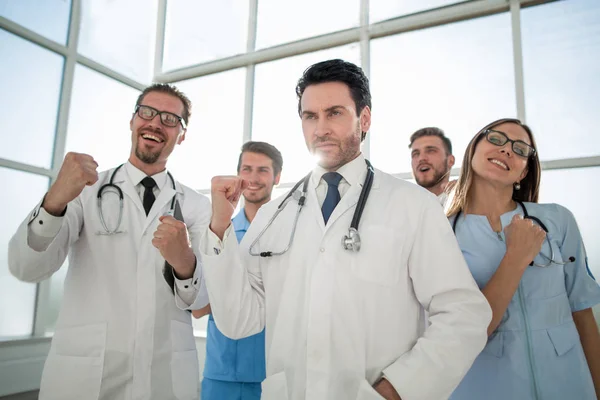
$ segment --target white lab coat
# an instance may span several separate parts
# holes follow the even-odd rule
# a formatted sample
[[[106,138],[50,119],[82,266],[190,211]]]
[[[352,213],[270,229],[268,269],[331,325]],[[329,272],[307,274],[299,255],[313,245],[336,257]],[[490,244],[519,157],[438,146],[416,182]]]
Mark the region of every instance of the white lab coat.
[[[64,400],[101,399],[119,400],[142,399],[198,399],[199,369],[190,313],[177,307],[172,293],[162,275],[165,260],[151,242],[160,216],[168,211],[175,191],[168,177],[147,218],[139,195],[123,166],[116,174],[114,182],[124,192],[124,208],[121,229],[127,233],[108,236],[95,234],[103,230],[99,217],[96,197],[100,186],[108,182],[112,171],[100,172],[98,181],[69,204],[59,232],[45,251],[38,252],[29,247],[27,240],[28,224],[39,212],[39,205],[21,225],[9,243],[9,267],[14,276],[23,281],[38,282],[50,277],[62,264],[69,253],[69,267],[64,285],[64,295],[49,355],[46,362],[41,383],[40,399]],[[208,199],[189,188],[177,183],[177,196],[195,250],[210,218],[210,205]],[[104,214],[110,228],[116,226],[119,205],[117,195],[105,194],[103,202]],[[194,280],[202,283],[201,268],[197,268]],[[207,294],[199,290],[197,299]]]
[[[374,182],[358,229],[363,243],[359,253],[342,250],[341,237],[347,234],[362,185],[352,185],[339,202],[325,227],[313,184],[309,185],[307,201],[300,215],[293,244],[286,254],[269,258],[251,257],[248,248],[273,214],[281,198],[262,207],[238,249],[235,235],[228,231],[222,245],[211,231],[202,237],[203,266],[213,314],[219,329],[230,338],[239,338],[260,332],[266,324],[267,377],[263,384],[262,400],[315,400],[382,399],[371,387],[384,373],[404,400],[448,398],[487,341],[486,330],[491,318],[490,307],[476,285],[466,265],[451,228],[434,196],[416,186],[376,170]],[[281,251],[288,243],[297,209],[297,202],[292,200],[257,244],[255,251]],[[430,324],[425,332],[424,309],[429,312]]]

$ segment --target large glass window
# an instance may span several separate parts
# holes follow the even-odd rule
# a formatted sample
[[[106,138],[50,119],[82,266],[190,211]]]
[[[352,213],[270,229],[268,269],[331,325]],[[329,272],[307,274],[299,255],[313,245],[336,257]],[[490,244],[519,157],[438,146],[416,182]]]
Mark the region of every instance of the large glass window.
[[[489,122],[502,117],[516,117],[515,89],[510,18],[507,13],[374,40],[371,44],[371,88],[373,97],[372,124],[370,132],[371,158],[374,166],[388,172],[411,172],[410,153],[408,147],[410,134],[423,127],[436,126],[444,130],[453,143],[453,151],[457,161],[457,167],[461,163],[466,146],[475,133]]]
[[[314,63],[335,58],[339,58],[360,65],[360,56],[358,44],[345,46],[302,55],[261,64],[256,67],[252,139],[267,142],[278,148],[282,154],[284,163],[281,182],[286,182],[298,180],[314,167],[314,160],[306,148],[300,120],[297,109],[297,100],[295,92],[296,85],[304,70]]]
[[[369,19],[369,23],[374,23],[400,16],[411,14],[444,6],[460,2],[462,0],[404,0],[400,1],[378,0],[369,0],[369,6],[370,10]]]
[[[0,2],[0,16],[4,17],[15,22],[20,25],[60,44],[66,44],[71,6],[71,0],[4,0]],[[7,58],[0,58],[4,60]]]
[[[163,70],[172,70],[199,63],[226,57],[246,52],[249,0],[222,0],[218,1],[200,0],[172,0],[167,2],[167,12],[163,64]]]
[[[36,284],[20,282],[10,274],[8,267],[8,242],[15,233],[18,227],[42,198],[48,187],[48,178],[46,177],[0,167],[0,182],[2,182],[4,194],[0,199],[0,206],[2,222],[2,228],[0,232],[0,294],[0,338],[26,336],[32,333],[34,313]]]
[[[148,83],[152,80],[157,11],[157,1],[139,0],[116,1],[110,0],[82,0],[81,11],[81,26],[78,49],[81,54],[142,83]]]
[[[600,124],[600,21],[600,3],[596,0],[571,0],[563,2],[553,2],[549,4],[523,9],[521,18],[523,45],[525,96],[527,121],[538,134],[539,155],[543,159],[558,159],[600,155],[600,136],[596,133]]]
[[[68,125],[66,152],[72,151],[91,155],[99,165],[98,171],[109,169],[127,161],[131,148],[131,134],[129,123],[135,108],[135,103],[139,95],[138,91],[80,65],[76,66]]]
[[[600,241],[600,220],[598,216],[597,200],[600,196],[600,190],[596,184],[600,175],[600,167],[584,168],[543,171],[540,192],[540,202],[547,203],[555,203],[565,206],[574,214],[583,238],[587,251],[589,267],[596,279],[600,279]]]
[[[64,59],[58,55],[0,29],[0,66],[0,85],[2,92],[0,99],[0,118],[2,129],[3,143],[0,147],[0,157],[50,169],[51,164]]]
[[[259,0],[258,5],[257,28],[256,48],[260,49],[298,40],[358,26],[359,20],[360,0],[329,0],[325,1],[317,0],[292,1],[270,0]]]
[[[244,105],[245,69],[237,69],[226,72],[176,83],[177,87],[187,95],[192,102],[192,113],[187,133],[184,141],[177,147],[169,161],[168,167],[179,181],[195,189],[210,188],[210,179],[216,175],[235,175],[240,148],[242,144],[244,116]]]

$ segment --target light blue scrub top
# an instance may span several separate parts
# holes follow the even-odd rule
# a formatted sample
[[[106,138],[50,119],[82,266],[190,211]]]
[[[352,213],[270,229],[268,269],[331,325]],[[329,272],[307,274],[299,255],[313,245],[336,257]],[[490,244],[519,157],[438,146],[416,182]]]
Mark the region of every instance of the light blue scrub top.
[[[210,313],[207,330],[206,358],[203,376],[210,379],[237,382],[261,382],[266,378],[265,361],[265,340],[264,329],[261,333],[239,340],[233,340],[226,337],[219,331],[211,314]],[[244,208],[231,220],[239,243],[242,239],[250,225],[245,215]]]
[[[478,356],[469,372],[453,394],[450,399],[525,400],[596,399],[593,383],[577,330],[572,317],[573,312],[589,308],[600,302],[600,288],[594,279],[588,274],[586,253],[576,221],[570,211],[560,205],[524,203],[529,215],[539,218],[549,230],[548,236],[554,251],[555,260],[566,260],[573,255],[575,262],[564,265],[553,264],[545,268],[531,266],[527,268],[499,326],[490,337],[482,353]],[[479,287],[483,288],[495,272],[506,252],[505,235],[501,233],[502,241],[491,228],[485,216],[462,214],[456,226],[456,236],[465,259]],[[502,228],[507,227],[516,213],[524,214],[518,205],[516,209],[501,216]],[[550,253],[548,244],[545,240],[541,252],[549,257]],[[539,265],[546,262],[539,254],[535,260]]]

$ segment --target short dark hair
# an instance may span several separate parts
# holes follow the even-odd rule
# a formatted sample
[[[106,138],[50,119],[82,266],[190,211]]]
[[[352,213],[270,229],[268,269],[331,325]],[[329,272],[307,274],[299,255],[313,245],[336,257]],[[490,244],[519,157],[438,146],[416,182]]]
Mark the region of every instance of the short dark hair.
[[[302,76],[298,81],[296,88],[296,94],[298,98],[298,112],[301,116],[301,98],[306,88],[311,85],[330,82],[341,82],[346,84],[349,88],[351,95],[356,107],[356,112],[358,116],[366,106],[372,109],[371,100],[371,95],[369,87],[369,80],[361,68],[354,64],[340,59],[333,59],[314,64],[305,70]],[[364,140],[367,132],[363,132],[360,140]]]
[[[435,127],[427,127],[418,130],[411,135],[410,140],[409,149],[413,147],[414,141],[422,137],[431,136],[435,136],[441,139],[445,147],[447,154],[452,155],[452,145],[450,139],[446,137],[444,132],[442,129]]]
[[[179,98],[182,102],[184,107],[183,110],[183,115],[181,115],[187,126],[191,115],[191,110],[192,106],[191,102],[187,96],[173,85],[161,83],[155,83],[150,86],[146,87],[139,96],[136,102],[136,106],[140,106],[144,98],[148,93],[152,92],[156,92],[165,93],[173,96]]]
[[[255,153],[262,154],[266,156],[272,160],[273,168],[275,177],[282,171],[283,163],[283,159],[281,154],[279,150],[274,146],[270,144],[265,142],[255,141],[248,141],[242,146],[238,161],[237,172],[239,172],[241,168],[242,158],[243,154],[249,152]]]

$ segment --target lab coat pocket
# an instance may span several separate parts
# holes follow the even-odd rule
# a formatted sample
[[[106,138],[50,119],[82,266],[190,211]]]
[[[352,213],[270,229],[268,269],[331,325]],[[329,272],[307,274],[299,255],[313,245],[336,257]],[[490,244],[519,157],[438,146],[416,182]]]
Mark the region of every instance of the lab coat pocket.
[[[554,347],[556,353],[559,357],[565,354],[573,348],[580,340],[579,335],[575,326],[573,323],[570,322],[548,329],[547,332]]]
[[[57,329],[53,338],[51,350],[44,368],[40,389],[40,399],[47,400],[59,399],[63,400],[88,398],[93,399],[98,398],[102,379],[106,338],[106,323]]]
[[[174,396],[179,400],[197,400],[199,395],[199,384],[200,378],[199,371],[198,358],[196,350],[190,350],[186,351],[176,352],[172,353],[172,363],[171,370]]]
[[[490,354],[496,357],[501,358],[503,354],[504,342],[503,332],[495,332],[491,338],[489,338],[487,343],[483,350],[484,353]]]
[[[367,380],[363,380],[360,385],[358,390],[358,394],[355,400],[379,400],[384,399],[380,394],[376,392],[374,388],[371,386]]]
[[[103,365],[103,358],[93,357],[85,357],[65,356],[54,354],[50,354],[47,359],[42,377],[39,400],[66,400],[97,399],[99,396]]]
[[[261,400],[288,400],[288,391],[287,387],[285,371],[282,371],[267,377],[261,384],[262,389],[262,393]]]
[[[171,320],[171,327],[172,361],[171,368],[173,391],[175,397],[179,400],[197,400],[198,398],[200,377],[198,359],[192,326],[190,324],[176,320]]]
[[[196,351],[196,346],[191,323],[190,324],[176,320],[171,320],[171,336],[172,352],[179,352],[192,350]]]

